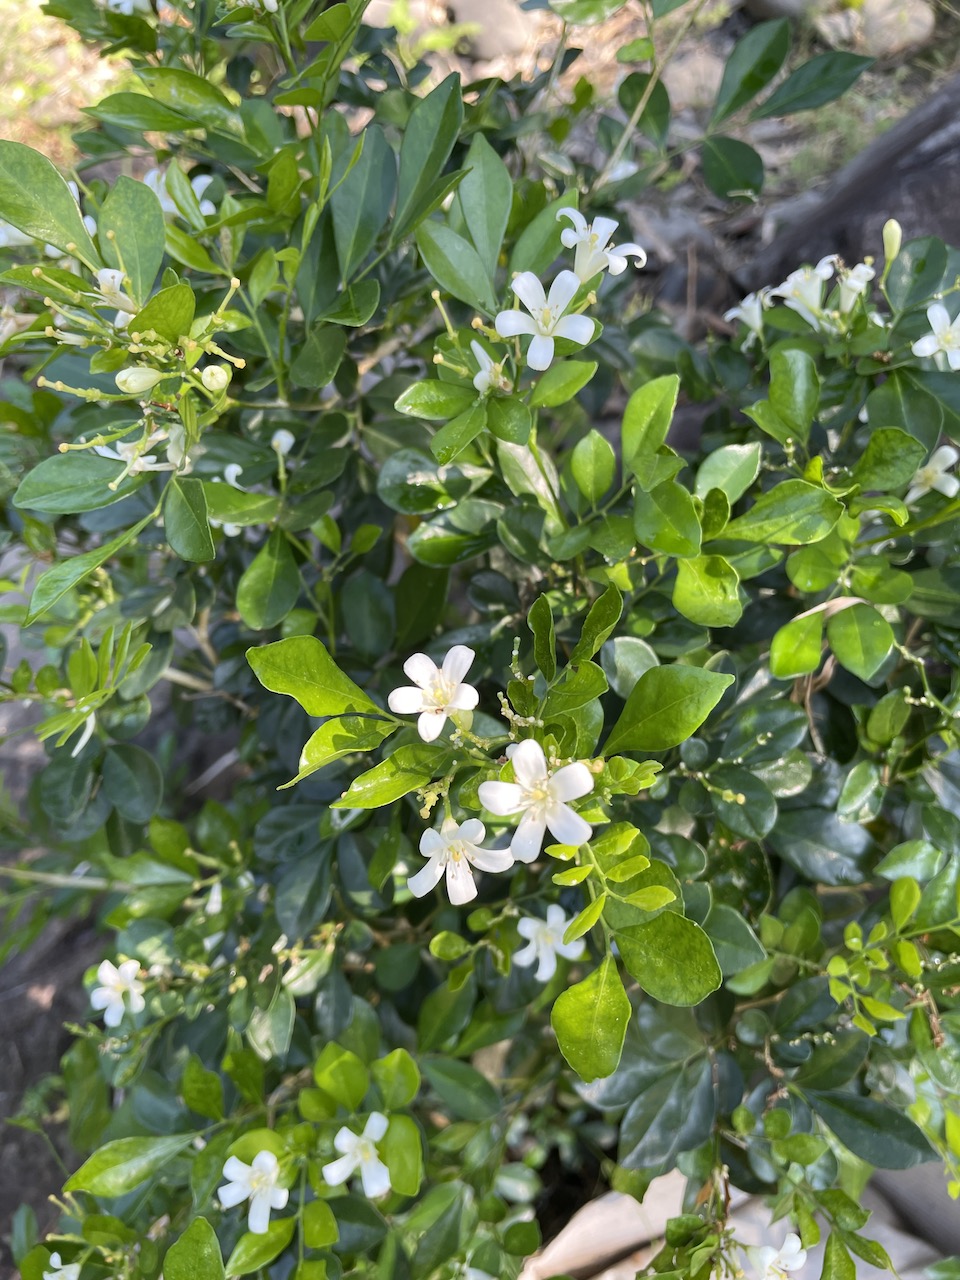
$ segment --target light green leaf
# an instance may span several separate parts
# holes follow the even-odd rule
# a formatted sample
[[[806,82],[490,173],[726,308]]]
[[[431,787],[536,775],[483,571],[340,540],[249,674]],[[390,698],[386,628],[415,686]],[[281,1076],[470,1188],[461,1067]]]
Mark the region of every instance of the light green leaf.
[[[358,1110],[366,1094],[370,1081],[369,1071],[357,1055],[333,1042],[329,1042],[323,1048],[313,1067],[313,1076],[317,1086],[349,1111],[354,1112]]]
[[[631,1010],[615,961],[608,954],[598,967],[582,981],[562,992],[555,1004],[550,1017],[561,1053],[585,1083],[611,1075],[619,1064]]]
[[[168,542],[171,548],[181,559],[192,562],[202,562],[214,559],[216,552],[209,524],[204,486],[202,481],[189,477],[173,477],[167,485],[164,496],[164,526]]]
[[[130,284],[130,292],[134,301],[141,305],[146,301],[163,260],[165,237],[165,222],[160,204],[155,194],[146,184],[121,175],[106,196],[98,216],[98,233],[107,265],[124,269]]]
[[[698,469],[695,487],[696,496],[704,500],[711,489],[716,488],[725,493],[731,506],[745,493],[759,473],[762,451],[760,442],[724,446],[708,454]]]
[[[291,1241],[297,1224],[295,1217],[270,1220],[265,1234],[255,1234],[246,1231],[239,1239],[226,1264],[227,1276],[244,1276],[260,1270],[279,1256]]]
[[[696,923],[672,911],[666,911],[641,924],[617,930],[615,937],[624,965],[630,974],[649,995],[665,1004],[680,1006],[697,1005],[720,986],[722,978],[720,967],[708,936]]]
[[[165,1280],[223,1280],[224,1269],[220,1247],[215,1231],[208,1221],[201,1217],[194,1220],[165,1254],[163,1262]]]
[[[640,457],[652,457],[664,443],[676,405],[679,389],[679,377],[675,373],[651,380],[632,394],[625,409],[621,432],[621,450],[625,471],[635,472],[635,461]]]
[[[541,595],[531,606],[527,616],[527,623],[533,635],[534,657],[538,668],[548,681],[552,681],[556,674],[555,629],[550,605],[546,595]]]
[[[770,657],[770,668],[772,675],[779,679],[790,679],[816,671],[821,662],[824,621],[824,614],[820,611],[796,617],[777,630],[771,642]]]
[[[634,530],[639,541],[653,551],[681,557],[699,555],[701,543],[701,529],[693,499],[684,487],[671,479],[657,485],[648,493],[637,489],[634,514]]]
[[[25,621],[26,626],[37,620],[70,590],[81,582],[94,570],[117,554],[122,548],[135,539],[151,520],[151,515],[111,540],[88,552],[73,556],[45,571],[37,580],[32,593]]]
[[[415,1196],[419,1192],[423,1177],[423,1146],[420,1131],[416,1123],[409,1115],[393,1115],[390,1119],[387,1131],[379,1145],[379,1152],[389,1171],[392,1189],[400,1195]]]
[[[689,620],[703,626],[725,627],[734,625],[742,615],[743,607],[739,597],[739,575],[726,559],[716,554],[679,560],[672,598],[675,608]]]
[[[86,451],[56,454],[43,460],[24,477],[13,497],[13,504],[20,509],[56,514],[73,514],[96,510],[111,505],[135,492],[149,478],[144,474],[120,478],[124,468],[121,462]]]
[[[587,500],[596,505],[613,483],[616,472],[616,458],[611,445],[597,430],[591,429],[585,437],[581,439],[573,449],[570,462],[572,474],[579,490]]]
[[[539,376],[531,394],[530,403],[532,407],[556,407],[568,403],[593,377],[598,367],[596,362],[567,360],[554,362],[543,374]]]
[[[332,802],[333,808],[377,808],[390,803],[433,780],[449,764],[450,752],[448,748],[435,744],[420,743],[397,748],[387,759],[358,777],[340,798]]]
[[[138,70],[138,75],[156,101],[185,117],[215,131],[230,134],[243,134],[243,125],[240,114],[225,95],[208,79],[180,68],[168,67],[143,67]]]
[[[100,258],[82,219],[79,207],[62,176],[47,158],[26,145],[14,141],[0,140],[0,218],[43,244],[50,243],[65,253],[77,257],[95,271],[101,264]]]
[[[798,479],[783,481],[763,494],[746,514],[731,521],[725,531],[725,537],[757,543],[761,542],[788,545],[803,545],[820,541],[831,532],[843,512],[843,506],[838,500],[819,487]]]
[[[246,657],[260,683],[270,691],[293,696],[310,716],[337,716],[347,713],[372,712],[377,715],[383,714],[377,704],[336,666],[323,644],[313,636],[295,636],[246,651]]]
[[[890,625],[876,609],[867,604],[856,604],[834,613],[827,623],[827,635],[830,646],[840,664],[863,680],[868,681],[876,674],[891,651],[894,641],[894,634]]]
[[[303,748],[296,777],[278,789],[285,789],[334,761],[348,755],[375,749],[398,727],[392,720],[381,720],[357,716],[343,716],[330,719],[314,732]]]
[[[813,358],[805,350],[779,346],[770,354],[770,381],[769,400],[773,409],[799,439],[805,443],[809,436],[811,426],[819,405],[820,383]]]
[[[193,1141],[195,1135],[191,1133],[160,1137],[129,1137],[110,1142],[94,1153],[64,1184],[64,1191],[85,1191],[97,1196],[112,1197],[124,1195],[160,1171]]]
[[[627,700],[625,708],[604,745],[603,754],[608,756],[625,751],[655,752],[677,746],[696,731],[719,701],[725,690],[733,681],[733,677],[696,667],[675,665],[654,667],[642,675]]]

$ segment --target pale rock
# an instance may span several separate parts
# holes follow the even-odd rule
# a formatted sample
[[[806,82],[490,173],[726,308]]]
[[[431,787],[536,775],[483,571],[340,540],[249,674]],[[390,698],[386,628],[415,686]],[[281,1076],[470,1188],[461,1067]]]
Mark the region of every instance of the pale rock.
[[[860,15],[862,22],[859,47],[865,55],[876,57],[888,57],[926,44],[933,36],[936,20],[933,8],[924,0],[865,0]]]
[[[722,79],[725,65],[724,59],[706,49],[696,48],[680,53],[665,66],[662,79],[669,94],[672,107],[676,110],[686,107],[703,108],[713,104]]]

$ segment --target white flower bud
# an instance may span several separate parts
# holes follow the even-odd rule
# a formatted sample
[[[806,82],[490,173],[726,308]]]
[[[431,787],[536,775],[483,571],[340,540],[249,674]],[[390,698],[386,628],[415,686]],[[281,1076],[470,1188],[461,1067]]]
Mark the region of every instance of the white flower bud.
[[[279,454],[283,457],[287,456],[295,443],[295,438],[292,432],[286,429],[282,428],[274,432],[271,438],[271,447]]]
[[[888,265],[894,261],[899,254],[902,242],[902,229],[899,223],[894,219],[888,219],[884,225],[882,231],[882,240],[885,260]]]
[[[209,391],[216,394],[225,391],[231,380],[231,371],[227,365],[209,365],[203,369],[201,375],[201,380],[205,388]]]
[[[122,392],[133,395],[140,394],[151,389],[167,376],[159,371],[145,367],[132,367],[119,371],[115,377],[116,384]]]

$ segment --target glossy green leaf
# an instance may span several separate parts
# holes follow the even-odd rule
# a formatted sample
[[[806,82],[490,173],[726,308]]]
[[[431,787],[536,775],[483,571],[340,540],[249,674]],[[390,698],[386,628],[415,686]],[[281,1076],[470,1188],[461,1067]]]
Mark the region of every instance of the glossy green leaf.
[[[129,332],[146,334],[152,331],[169,343],[176,343],[188,335],[195,315],[196,301],[191,285],[184,283],[178,283],[159,290],[130,321],[128,327]]]
[[[552,681],[556,674],[555,628],[549,602],[545,595],[541,595],[531,606],[527,616],[527,623],[533,635],[534,657],[538,668],[548,681]]]
[[[450,750],[437,744],[420,743],[400,747],[378,765],[357,777],[346,792],[331,805],[335,808],[378,808],[390,803],[428,783],[448,765]]]
[[[700,625],[722,627],[734,625],[742,615],[743,608],[739,595],[739,575],[727,560],[716,554],[679,560],[672,598],[674,606],[683,616]]]
[[[136,538],[137,534],[143,530],[153,517],[149,517],[91,551],[70,557],[42,573],[34,586],[25,620],[27,626],[41,617],[69,591],[82,582],[94,570],[111,559]]]
[[[628,698],[623,711],[604,745],[603,754],[607,756],[625,751],[655,752],[677,746],[697,730],[720,700],[724,691],[733,681],[733,677],[697,667],[674,665],[663,667],[653,667],[642,675]]]
[[[300,577],[288,539],[280,529],[274,529],[265,543],[238,581],[236,601],[237,608],[245,624],[255,630],[266,630],[278,625],[295,605],[300,593]]]
[[[207,78],[177,67],[141,67],[138,72],[140,78],[156,101],[188,119],[215,131],[230,134],[243,134],[243,124],[239,113],[226,96]]]
[[[488,277],[494,276],[513,201],[513,181],[505,164],[481,131],[474,135],[463,164],[467,172],[458,188],[458,199],[470,238]]]
[[[653,457],[665,442],[679,394],[679,376],[672,374],[650,380],[632,394],[625,408],[621,431],[621,452],[625,470],[636,474],[637,459]]]
[[[891,491],[908,484],[925,459],[926,451],[922,443],[898,427],[880,427],[871,433],[865,449],[853,469],[853,479],[866,490]]]
[[[711,191],[722,199],[743,198],[757,195],[763,187],[764,169],[762,158],[754,148],[738,139],[721,135],[712,135],[704,139],[701,148],[701,162],[704,181]]]
[[[290,786],[331,763],[348,755],[375,749],[397,728],[394,722],[358,716],[340,716],[329,719],[312,734],[302,750],[296,777],[282,789]]]
[[[748,444],[724,446],[708,454],[697,471],[695,494],[703,500],[712,488],[720,489],[727,497],[731,506],[745,493],[758,475],[762,454],[762,447],[758,441]]]
[[[226,1262],[227,1276],[243,1276],[261,1270],[281,1254],[291,1241],[298,1221],[293,1217],[282,1218],[274,1218],[269,1222],[266,1232],[262,1234],[254,1234],[248,1231],[241,1236]]]
[[[310,330],[290,365],[290,378],[295,386],[314,389],[325,387],[332,381],[340,365],[346,346],[346,334],[341,327],[321,322]]]
[[[586,978],[560,994],[551,1013],[551,1021],[561,1053],[569,1064],[585,1082],[612,1075],[619,1063],[631,1010],[615,961],[608,955]]]
[[[398,192],[392,237],[394,243],[424,215],[430,203],[430,193],[441,174],[458,136],[463,118],[463,109],[459,77],[452,73],[416,105],[407,123],[400,152]]]
[[[156,195],[146,184],[121,175],[107,194],[98,216],[98,234],[107,266],[123,269],[129,281],[130,295],[139,306],[146,301],[163,260],[165,225],[162,209]]]
[[[623,601],[619,589],[612,584],[592,604],[584,621],[580,637],[571,654],[571,663],[592,658],[604,644],[620,620],[623,609]]]
[[[721,985],[722,975],[713,947],[706,933],[694,922],[672,911],[665,911],[645,923],[617,930],[616,941],[626,969],[645,991],[655,999],[669,1005],[689,1006],[698,1004]]]
[[[779,628],[772,639],[769,659],[771,672],[777,679],[790,679],[816,671],[821,663],[824,625],[824,612],[815,612],[801,615]]]
[[[396,157],[381,128],[375,124],[369,124],[363,132],[363,149],[357,162],[331,197],[330,203],[333,217],[334,235],[342,280],[349,281],[370,253],[388,219],[397,184],[397,164]]]
[[[611,445],[598,431],[592,429],[586,436],[579,441],[572,451],[570,462],[572,474],[579,490],[588,501],[596,505],[613,484],[616,473],[616,458]]]
[[[313,1067],[313,1076],[317,1086],[349,1111],[354,1112],[358,1110],[369,1087],[370,1074],[363,1062],[352,1052],[333,1042],[324,1045]]]
[[[598,367],[596,362],[567,360],[556,361],[543,373],[539,376],[531,394],[530,403],[533,407],[558,407],[569,402],[593,377]]]
[[[158,1173],[193,1142],[194,1133],[157,1137],[129,1137],[109,1142],[94,1153],[65,1183],[64,1191],[85,1191],[97,1196],[112,1197],[124,1195]]]
[[[869,681],[881,667],[892,649],[895,637],[890,624],[872,605],[856,604],[832,614],[827,623],[827,636],[831,649],[840,664],[863,680]]]
[[[842,504],[826,491],[799,479],[783,481],[764,493],[746,514],[731,521],[724,533],[726,537],[748,541],[789,545],[802,545],[819,541],[827,536],[836,524],[843,511]]]
[[[813,357],[802,349],[779,346],[771,354],[769,399],[773,409],[799,439],[806,443],[819,404],[820,382]]]
[[[757,119],[788,115],[800,111],[813,109],[832,101],[846,92],[872,63],[872,59],[844,52],[832,51],[814,57],[799,67],[752,113],[751,118]]]
[[[223,1280],[224,1269],[220,1247],[215,1231],[208,1221],[203,1217],[194,1219],[173,1245],[168,1250],[163,1259],[164,1275],[168,1280]]]
[[[414,383],[405,390],[396,401],[395,408],[404,414],[432,421],[443,421],[456,417],[477,403],[477,393],[474,388],[459,384],[431,379]]]
[[[80,209],[65,181],[53,164],[42,154],[19,142],[0,140],[0,218],[43,244],[50,243],[65,253],[79,258],[94,270],[101,265],[100,258],[81,217]]]
[[[92,511],[108,506],[130,495],[145,483],[147,476],[143,474],[121,477],[125,466],[120,462],[88,451],[58,454],[45,458],[24,477],[13,496],[13,504],[20,509],[56,514],[71,514]]]
[[[423,1144],[419,1128],[411,1117],[404,1115],[392,1115],[387,1131],[379,1146],[379,1152],[390,1173],[391,1188],[398,1194],[408,1196],[418,1195],[423,1178]]]
[[[421,223],[417,228],[415,236],[418,249],[429,272],[444,291],[472,307],[490,314],[497,308],[488,272],[477,251],[470,242],[440,222],[429,220]]]
[[[648,494],[637,490],[634,513],[634,528],[638,541],[652,550],[665,554],[683,557],[699,555],[701,543],[701,529],[693,499],[686,489],[675,481],[669,480],[655,486]]]
[[[247,659],[257,678],[266,689],[294,697],[310,716],[338,716],[347,713],[382,712],[374,701],[338,668],[322,643],[313,636],[294,636],[263,646],[247,650]]]
[[[209,523],[204,485],[200,480],[190,477],[174,477],[169,481],[164,494],[164,527],[170,548],[182,559],[193,562],[202,562],[214,559],[216,554]]]
[[[806,1096],[814,1111],[850,1151],[875,1167],[889,1169],[905,1169],[935,1158],[935,1154],[921,1131],[901,1110],[870,1098],[844,1092],[835,1091],[822,1093],[811,1092]]]

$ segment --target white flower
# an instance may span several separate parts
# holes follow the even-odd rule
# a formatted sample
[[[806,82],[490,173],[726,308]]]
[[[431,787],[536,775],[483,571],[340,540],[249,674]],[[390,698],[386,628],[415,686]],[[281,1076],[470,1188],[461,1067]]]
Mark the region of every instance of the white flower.
[[[149,170],[141,179],[156,195],[165,216],[178,216],[179,212],[167,189],[165,172],[158,169]],[[202,199],[204,193],[214,179],[208,175],[199,175],[191,179],[191,185],[199,203],[200,213],[205,216],[213,216],[216,212],[216,207],[211,201]]]
[[[364,1194],[371,1199],[383,1196],[391,1190],[389,1170],[379,1157],[376,1145],[385,1135],[388,1127],[388,1120],[382,1113],[372,1112],[367,1119],[362,1134],[358,1135],[345,1126],[340,1129],[334,1139],[334,1148],[342,1154],[340,1158],[322,1167],[323,1179],[331,1186],[341,1185],[359,1170]]]
[[[0,249],[16,248],[28,246],[34,243],[33,238],[20,231],[7,222],[0,220]]]
[[[43,1280],[78,1280],[82,1266],[77,1263],[63,1264],[59,1252],[52,1252],[49,1258],[50,1270],[43,1270]]]
[[[137,310],[137,304],[123,291],[124,275],[123,270],[107,268],[97,271],[97,284],[99,296],[105,304],[131,315],[135,314]]]
[[[487,781],[478,788],[479,801],[489,812],[501,816],[523,813],[511,843],[511,851],[517,860],[531,862],[539,855],[546,828],[562,844],[581,846],[592,834],[592,827],[565,803],[590,793],[594,786],[593,776],[584,763],[576,762],[550,773],[541,745],[532,739],[526,739],[517,745],[511,756],[516,782]]]
[[[729,322],[735,320],[741,320],[750,332],[742,345],[745,351],[762,335],[763,327],[763,310],[769,290],[762,289],[756,292],[751,292],[736,306],[724,313],[723,319]]]
[[[242,492],[246,492],[238,481],[243,469],[242,465],[234,462],[225,465],[222,477],[213,477],[213,483],[219,483],[223,482]],[[242,532],[243,526],[218,520],[213,517],[208,517],[211,527],[221,529],[226,537],[235,537]]]
[[[418,733],[425,742],[434,741],[441,733],[448,717],[457,718],[457,712],[471,711],[478,705],[479,695],[475,688],[462,682],[475,657],[474,651],[464,645],[455,645],[447,653],[440,668],[426,654],[416,653],[404,663],[403,669],[417,687],[404,686],[389,693],[388,704],[391,711],[400,714],[419,714]]]
[[[821,259],[815,267],[805,266],[791,273],[783,283],[769,291],[771,295],[781,297],[785,305],[798,313],[816,330],[822,327],[823,284],[833,276],[837,259],[834,254]]]
[[[511,380],[503,374],[503,361],[495,363],[485,349],[475,340],[471,340],[470,347],[480,368],[473,378],[473,385],[480,394],[484,395],[491,391],[510,393],[514,387]]]
[[[574,271],[581,282],[585,284],[600,272],[607,270],[614,276],[621,274],[627,267],[629,257],[636,257],[638,267],[644,267],[647,259],[645,251],[635,243],[628,243],[618,246],[609,244],[610,238],[619,225],[615,220],[599,217],[589,224],[579,211],[571,207],[565,207],[557,211],[557,218],[566,217],[573,223],[573,227],[565,228],[561,234],[561,242],[568,248],[576,248]]]
[[[509,850],[489,850],[479,847],[486,834],[484,826],[478,819],[469,819],[461,825],[448,816],[443,822],[439,831],[430,829],[424,832],[420,841],[420,853],[429,860],[426,866],[408,879],[407,886],[416,897],[423,897],[437,885],[445,872],[447,893],[452,904],[460,905],[474,899],[478,894],[471,867],[490,872],[507,871],[515,861]]]
[[[273,433],[270,443],[273,450],[277,452],[280,456],[285,458],[293,447],[295,443],[295,437],[292,432],[284,428],[280,428]]]
[[[556,971],[558,955],[571,960],[579,958],[583,954],[584,944],[581,938],[569,943],[564,943],[563,937],[570,920],[559,905],[551,904],[547,909],[546,920],[535,917],[522,917],[518,923],[518,930],[521,936],[528,940],[527,945],[513,955],[513,962],[523,967],[530,966],[539,961],[535,979],[541,982],[548,982]]]
[[[103,445],[94,445],[94,450],[98,455],[125,463],[125,469],[116,480],[120,480],[128,475],[136,475],[149,471],[162,471],[175,469],[175,464],[171,461],[161,462],[156,455],[146,451],[165,439],[165,431],[153,431],[147,438],[134,441],[118,441],[114,447]]]
[[[960,479],[948,472],[960,459],[960,451],[949,445],[943,445],[934,451],[927,463],[916,471],[905,499],[906,504],[911,504],[933,489],[949,498],[955,497],[960,489]]]
[[[960,369],[960,314],[952,323],[946,308],[939,301],[927,308],[927,318],[931,326],[932,332],[922,337],[911,345],[913,354],[920,357],[932,356],[939,352],[945,353],[951,371]]]
[[[760,1273],[763,1280],[786,1280],[786,1273],[798,1270],[804,1266],[807,1254],[801,1246],[800,1238],[794,1233],[789,1233],[779,1251],[771,1246],[747,1250],[751,1261]]]
[[[218,394],[226,390],[230,383],[232,375],[230,368],[226,365],[221,364],[217,365],[208,365],[202,370],[201,379],[203,386],[212,393]]]
[[[874,268],[866,263],[859,263],[841,275],[840,284],[839,309],[842,314],[847,314],[852,310],[860,296],[865,293],[876,274]]]
[[[121,391],[127,394],[136,395],[151,389],[169,375],[156,370],[141,366],[136,366],[120,370],[115,376],[115,383]]]
[[[289,1195],[288,1189],[277,1186],[279,1174],[279,1163],[275,1153],[263,1149],[254,1157],[252,1164],[248,1165],[234,1156],[229,1157],[223,1166],[223,1176],[229,1181],[216,1192],[220,1203],[224,1209],[232,1208],[249,1198],[248,1229],[252,1234],[265,1234],[268,1229],[271,1209],[280,1210],[286,1206]]]
[[[564,314],[580,287],[580,280],[574,272],[565,270],[560,272],[551,286],[548,298],[539,279],[531,272],[519,273],[512,283],[513,291],[530,313],[526,315],[519,310],[506,310],[497,315],[495,325],[498,335],[506,338],[524,334],[534,335],[527,354],[527,363],[530,368],[540,371],[546,370],[554,358],[554,338],[565,338],[582,345],[589,343],[594,336],[594,322],[585,316]]]
[[[98,966],[97,979],[100,985],[91,992],[90,1003],[94,1010],[104,1010],[104,1024],[108,1027],[116,1027],[121,1023],[126,1007],[132,1015],[140,1012],[146,1007],[143,995],[143,985],[137,978],[140,967],[136,959],[125,961],[118,967],[106,959]]]

